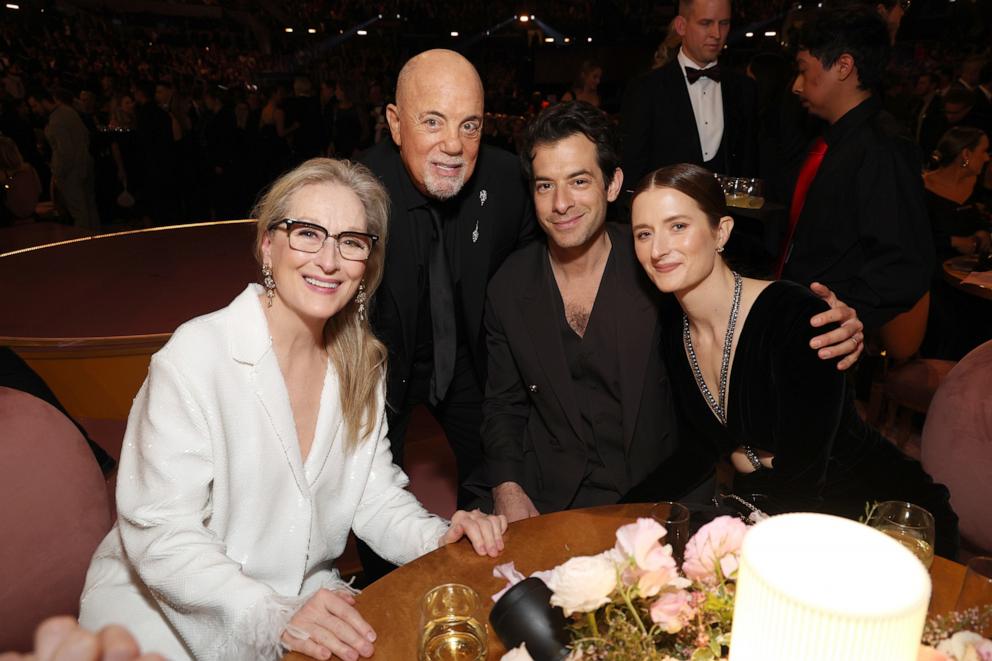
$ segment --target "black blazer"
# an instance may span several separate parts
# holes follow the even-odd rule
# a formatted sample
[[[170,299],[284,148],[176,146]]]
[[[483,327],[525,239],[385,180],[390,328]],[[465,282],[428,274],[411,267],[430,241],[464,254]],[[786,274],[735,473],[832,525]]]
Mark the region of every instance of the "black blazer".
[[[489,354],[489,365],[483,413],[484,476],[476,474],[468,485],[480,492],[506,481],[519,482],[540,512],[560,511],[570,504],[586,472],[586,443],[581,436],[581,414],[575,401],[551,291],[546,285],[549,266],[545,242],[534,242],[509,257],[489,285],[485,322]],[[617,326],[616,350],[620,363],[625,466],[607,466],[625,491],[635,485],[675,451],[676,437],[669,385],[660,351],[659,295],[634,258],[630,227],[608,224],[616,262],[618,285],[624,299],[616,307],[622,311]]]
[[[667,64],[632,81],[626,93],[622,109],[623,167],[630,188],[634,187],[644,175],[662,166],[679,163],[704,164],[694,115],[684,75],[677,58]],[[757,172],[756,153],[756,123],[757,93],[753,81],[738,72],[723,70],[721,84],[724,115],[724,132],[717,163],[711,163],[712,167],[721,173],[739,176],[753,175]]]
[[[485,382],[486,357],[482,321],[486,288],[490,278],[514,249],[532,240],[536,232],[532,203],[518,160],[507,152],[482,144],[474,173],[457,197],[458,209],[456,258],[460,263],[451,269],[461,274],[455,291],[456,301],[462,313],[459,340],[467,343],[481,389]],[[371,304],[371,318],[374,330],[389,350],[387,401],[396,411],[403,407],[414,356],[420,306],[417,289],[417,264],[412,248],[412,214],[401,201],[410,199],[415,189],[392,141],[383,141],[369,150],[362,160],[380,179],[390,193],[391,203],[383,282]]]

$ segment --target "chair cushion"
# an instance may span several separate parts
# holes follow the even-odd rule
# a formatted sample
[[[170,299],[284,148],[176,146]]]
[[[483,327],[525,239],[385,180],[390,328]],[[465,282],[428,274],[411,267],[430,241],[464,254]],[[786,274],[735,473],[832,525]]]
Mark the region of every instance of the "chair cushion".
[[[81,433],[62,413],[44,401],[17,390],[0,387],[0,487],[0,529],[4,532],[0,547],[0,649],[27,650],[31,648],[33,629],[43,618],[57,614],[76,614],[87,568],[95,548],[111,527],[108,495],[102,474]]]
[[[967,540],[987,553],[992,553],[992,516],[988,510],[992,499],[992,387],[992,341],[988,341],[965,356],[947,376],[933,399],[922,433],[921,460],[926,471],[937,481],[946,485],[950,489],[952,506],[958,515],[960,532]]]
[[[890,369],[887,374],[884,381],[885,394],[900,405],[922,413],[926,412],[934,395],[942,381],[956,364],[952,361],[929,359],[917,359]]]

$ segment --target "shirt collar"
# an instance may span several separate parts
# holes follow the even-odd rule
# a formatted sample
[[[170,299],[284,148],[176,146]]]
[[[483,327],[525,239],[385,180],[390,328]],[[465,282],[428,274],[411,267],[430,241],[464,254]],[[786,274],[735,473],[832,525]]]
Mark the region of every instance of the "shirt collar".
[[[684,53],[681,47],[680,48],[677,55],[677,60],[679,63],[684,75],[686,67],[689,67],[699,69],[708,69],[717,65],[719,61],[714,61],[702,67],[700,67]]]
[[[834,144],[856,128],[877,114],[881,108],[879,100],[873,94],[843,115],[836,123],[827,128],[824,134],[824,139],[828,145]]]

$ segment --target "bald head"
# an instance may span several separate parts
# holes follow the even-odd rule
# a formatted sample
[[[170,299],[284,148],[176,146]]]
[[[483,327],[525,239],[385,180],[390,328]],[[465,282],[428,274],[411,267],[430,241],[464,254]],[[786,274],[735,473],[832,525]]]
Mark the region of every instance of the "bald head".
[[[399,148],[402,161],[412,181],[421,193],[436,199],[447,199],[456,195],[475,170],[481,135],[484,94],[480,77],[471,63],[458,53],[448,50],[436,49],[423,52],[410,59],[402,68],[397,80],[396,103],[387,106],[387,119],[393,139]]]
[[[421,53],[411,58],[401,69],[397,79],[396,98],[398,104],[402,104],[404,95],[439,77],[449,78],[476,90],[481,98],[483,94],[482,82],[474,66],[463,56],[457,52],[445,49],[432,49]]]

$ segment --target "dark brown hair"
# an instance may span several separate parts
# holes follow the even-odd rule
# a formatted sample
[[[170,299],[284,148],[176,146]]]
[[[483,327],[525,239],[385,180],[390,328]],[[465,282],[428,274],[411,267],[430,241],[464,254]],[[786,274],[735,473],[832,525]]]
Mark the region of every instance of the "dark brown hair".
[[[634,201],[641,193],[660,188],[668,188],[676,190],[693,199],[706,216],[712,228],[718,227],[720,218],[727,215],[725,196],[719,183],[712,172],[695,164],[683,163],[662,167],[644,176],[638,184],[633,195]]]

